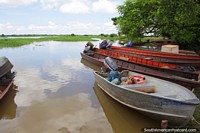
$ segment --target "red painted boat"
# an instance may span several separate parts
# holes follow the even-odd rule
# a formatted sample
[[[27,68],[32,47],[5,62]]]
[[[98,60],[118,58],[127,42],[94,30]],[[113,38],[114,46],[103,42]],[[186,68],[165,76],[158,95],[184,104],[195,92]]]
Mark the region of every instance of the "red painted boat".
[[[9,80],[9,83],[8,81],[4,82],[1,82],[0,85],[0,100],[3,99],[3,98],[11,87],[14,81],[15,80]]]
[[[170,63],[183,65],[188,66],[188,65],[195,66],[200,66],[200,56],[192,55],[176,54],[164,52],[159,52],[147,50],[141,50],[132,48],[122,47],[113,46],[109,49],[114,50],[120,52],[126,52],[131,54],[135,54],[133,55],[135,56],[143,58],[151,58],[153,60],[161,62],[165,62]]]
[[[146,59],[142,58],[136,57],[133,55],[125,52],[121,52],[107,49],[100,49],[94,48],[93,51],[103,55],[108,56],[113,58],[127,61],[131,63],[146,67],[159,71],[182,77],[195,80],[199,80],[200,78],[200,72],[192,72],[188,70],[187,71],[179,69],[182,68],[181,66],[167,63],[160,62]]]
[[[177,76],[172,75],[172,74],[161,72],[160,72],[156,70],[139,65],[132,63],[131,63],[127,61],[114,58],[113,58],[114,60],[117,64],[121,70],[129,70],[143,74],[144,74],[155,77],[170,81],[181,85],[186,87],[190,89],[193,88],[199,88],[200,86],[200,82]],[[108,56],[95,52],[91,51],[88,53],[81,53],[82,59],[86,60],[91,63],[99,66],[103,66],[103,60]]]

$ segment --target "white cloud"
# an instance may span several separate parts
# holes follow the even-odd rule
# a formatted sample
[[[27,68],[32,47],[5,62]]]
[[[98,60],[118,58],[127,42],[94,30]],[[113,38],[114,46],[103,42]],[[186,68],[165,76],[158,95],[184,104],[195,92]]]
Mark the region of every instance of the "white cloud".
[[[112,13],[116,13],[117,11],[116,6],[117,8],[117,4],[108,0],[98,0],[98,1],[93,3],[92,6],[92,11],[95,12]]]
[[[100,0],[92,2],[88,0],[72,0],[71,2],[67,2],[61,6],[60,6],[59,10],[61,11],[59,12],[66,13],[71,13],[75,14],[84,13],[94,12],[109,13],[116,13],[117,11],[116,7],[118,6],[117,2],[115,2],[107,0]]]
[[[48,24],[48,28],[54,29],[58,27],[59,26],[54,23],[55,22],[49,21]]]
[[[59,11],[62,13],[81,14],[94,12],[109,13],[115,13],[117,12],[116,8],[119,3],[117,0],[116,1],[106,0],[98,0],[94,1],[88,0],[0,0],[0,6],[10,6],[14,7],[22,5],[27,5],[32,4],[37,2],[42,10],[52,10]]]
[[[12,6],[25,5],[31,4],[38,1],[39,0],[0,0],[0,6]]]
[[[41,3],[56,3],[60,1],[61,0],[40,0]]]
[[[41,5],[41,9],[44,10],[48,10],[57,9],[60,3],[60,0],[40,0]]]
[[[61,86],[60,82],[56,81],[50,81],[42,79],[41,74],[39,69],[35,68],[27,68],[29,69],[19,68],[21,69],[18,73],[18,75],[16,79],[15,78],[15,83],[16,85],[20,84],[20,93],[18,93],[18,96],[15,100],[18,106],[29,106],[34,100],[41,101],[47,97],[45,93],[43,93],[45,89],[49,89],[53,92],[57,91]],[[34,88],[34,90],[27,89],[27,86],[31,87],[29,88]],[[37,94],[37,99],[35,99],[35,97]],[[29,73],[29,75],[26,74]]]
[[[77,22],[67,23],[64,25],[58,24],[52,21],[50,21],[45,25],[37,25],[33,24],[27,25],[16,25],[9,23],[1,24],[0,22],[0,34],[73,34],[71,33],[78,34],[102,34],[100,33],[106,34],[117,33],[117,29],[116,28],[112,23],[113,22],[99,23],[89,23]]]
[[[0,124],[1,124],[0,132],[9,133],[66,133],[112,133],[113,130],[104,113],[102,108],[94,108],[92,105],[89,94],[84,93],[80,93],[75,95],[58,98],[46,99],[42,102],[35,102],[31,105],[25,109],[21,111],[19,115],[15,119],[11,120],[2,120]],[[35,127],[33,129],[33,122]]]
[[[60,8],[60,10],[59,8],[60,12],[65,13],[71,13],[75,14],[84,13],[89,13],[89,6],[85,3],[82,1],[73,0],[72,2],[63,4]]]
[[[53,3],[55,4],[45,4],[41,6],[42,11],[43,10],[47,10],[46,11],[54,9],[58,6],[57,3]]]

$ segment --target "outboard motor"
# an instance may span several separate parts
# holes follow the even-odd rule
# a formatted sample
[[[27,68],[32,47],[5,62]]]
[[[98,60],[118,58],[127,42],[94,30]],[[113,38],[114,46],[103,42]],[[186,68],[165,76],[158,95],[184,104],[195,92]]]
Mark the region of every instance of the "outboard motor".
[[[105,47],[108,48],[112,46],[114,42],[113,41],[109,41],[107,46]]]
[[[110,57],[106,57],[104,61],[104,65],[111,70],[116,71],[117,71],[118,67],[118,66],[115,61],[111,58]]]
[[[85,46],[84,51],[82,52],[86,53],[90,50],[90,46]]]
[[[117,84],[117,85],[121,83],[121,78],[120,74],[118,70],[118,67],[116,63],[112,58],[108,57],[106,57],[104,61],[104,65],[109,69],[110,69],[110,72],[107,74],[109,74],[108,79],[108,81],[113,82],[111,83]]]
[[[102,41],[99,45],[99,48],[102,49],[106,49],[108,45],[108,44],[107,40]]]
[[[94,43],[93,45],[91,42],[89,42],[86,44],[87,47],[88,45],[91,51],[94,47]]]
[[[86,53],[90,50],[91,50],[95,47],[94,46],[91,42],[88,42],[85,46],[85,47],[83,52]]]

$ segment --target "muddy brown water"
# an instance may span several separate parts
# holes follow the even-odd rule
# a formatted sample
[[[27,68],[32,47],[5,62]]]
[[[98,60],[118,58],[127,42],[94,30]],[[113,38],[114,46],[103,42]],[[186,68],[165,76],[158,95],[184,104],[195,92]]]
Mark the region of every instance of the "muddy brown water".
[[[87,42],[61,42],[50,41],[46,42],[34,43],[32,44],[15,48],[6,48],[0,49],[0,56],[7,56],[14,66],[13,70],[17,72],[14,83],[14,86],[9,91],[2,101],[0,101],[0,133],[137,133],[142,132],[141,129],[147,127],[158,127],[160,124],[154,121],[149,118],[142,115],[134,110],[124,106],[114,100],[104,93],[95,83],[93,75],[93,70],[100,70],[100,68],[86,61],[81,59],[80,52],[82,52],[86,43]],[[92,42],[97,46],[100,42]]]

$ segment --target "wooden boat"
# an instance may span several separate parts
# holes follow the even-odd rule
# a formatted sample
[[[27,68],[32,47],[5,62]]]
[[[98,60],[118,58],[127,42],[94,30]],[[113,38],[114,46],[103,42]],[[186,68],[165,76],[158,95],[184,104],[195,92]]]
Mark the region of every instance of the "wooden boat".
[[[11,85],[12,85],[14,81],[13,79],[15,75],[15,73],[13,72],[11,72],[11,70],[13,67],[13,66],[9,60],[7,59],[9,58],[4,57],[0,57],[0,101],[3,98],[11,87]]]
[[[192,80],[184,78],[177,76],[172,75],[172,74],[160,72],[153,69],[142,66],[128,62],[127,61],[113,58],[116,63],[117,63],[118,67],[119,67],[123,70],[131,70],[131,71],[139,73],[144,74],[155,77],[170,81],[181,85],[189,88],[190,89],[195,88],[199,88],[200,86],[200,82],[199,82]],[[81,53],[82,58],[94,64],[99,66],[103,66],[104,64],[104,59],[108,56],[94,52],[92,53]]]
[[[123,47],[113,46],[112,45],[111,49],[119,50],[123,50],[127,52],[138,52],[145,53],[149,53],[157,55],[165,55],[167,57],[171,57],[185,59],[200,59],[200,56],[196,55],[193,55],[179,54],[164,52],[161,52],[148,50],[144,50],[132,48]],[[179,50],[182,51],[187,51],[185,50]]]
[[[11,74],[11,70],[13,66],[9,60],[7,59],[9,58],[4,57],[0,57],[0,78],[6,75],[7,76],[9,76]]]
[[[11,87],[14,81],[15,80],[9,80],[9,81],[8,83],[8,79],[7,81],[2,83],[1,81],[0,86],[0,100],[3,99],[3,98]]]
[[[180,55],[181,54],[188,55],[199,56],[195,51],[187,50],[179,50]]]
[[[15,102],[15,98],[17,91],[17,85],[16,87],[14,83],[13,83],[10,88],[6,94],[7,95],[2,98],[4,99],[1,99],[0,104],[0,109],[1,107],[0,114],[0,120],[3,119],[5,120],[8,119],[6,120],[10,119],[14,119],[16,116],[16,110],[17,106]]]
[[[111,57],[117,59],[128,61],[128,62],[142,66],[143,66],[163,72],[172,74],[178,76],[190,79],[196,80],[196,81],[200,80],[200,72],[196,71],[193,72],[189,71],[189,69],[184,70],[183,71],[181,66],[167,63],[159,62],[147,59],[137,57],[134,55],[128,53],[116,51],[115,50],[103,49],[98,49],[96,48],[92,51]]]
[[[134,54],[134,56],[138,57],[147,58],[151,58],[151,59],[156,61],[170,63],[182,65],[186,66],[190,65],[191,66],[200,66],[200,56],[192,55],[176,54],[164,52],[159,52],[147,50],[142,50],[131,48],[121,47],[113,46],[109,49],[114,50],[120,52],[127,52],[133,54]]]
[[[131,84],[125,85],[123,84],[117,85],[109,81],[108,81],[107,77],[102,76],[100,72],[94,72],[95,82],[96,80],[97,85],[111,97],[117,101],[146,115],[158,121],[164,120],[168,120],[169,125],[172,126],[185,126],[192,118],[196,107],[199,103],[199,99],[189,90],[182,86],[170,82],[144,75],[146,79],[146,83],[142,84]],[[128,71],[126,76],[138,75],[142,75],[137,73]],[[152,89],[156,90],[154,92],[148,93],[149,92],[147,91]]]

